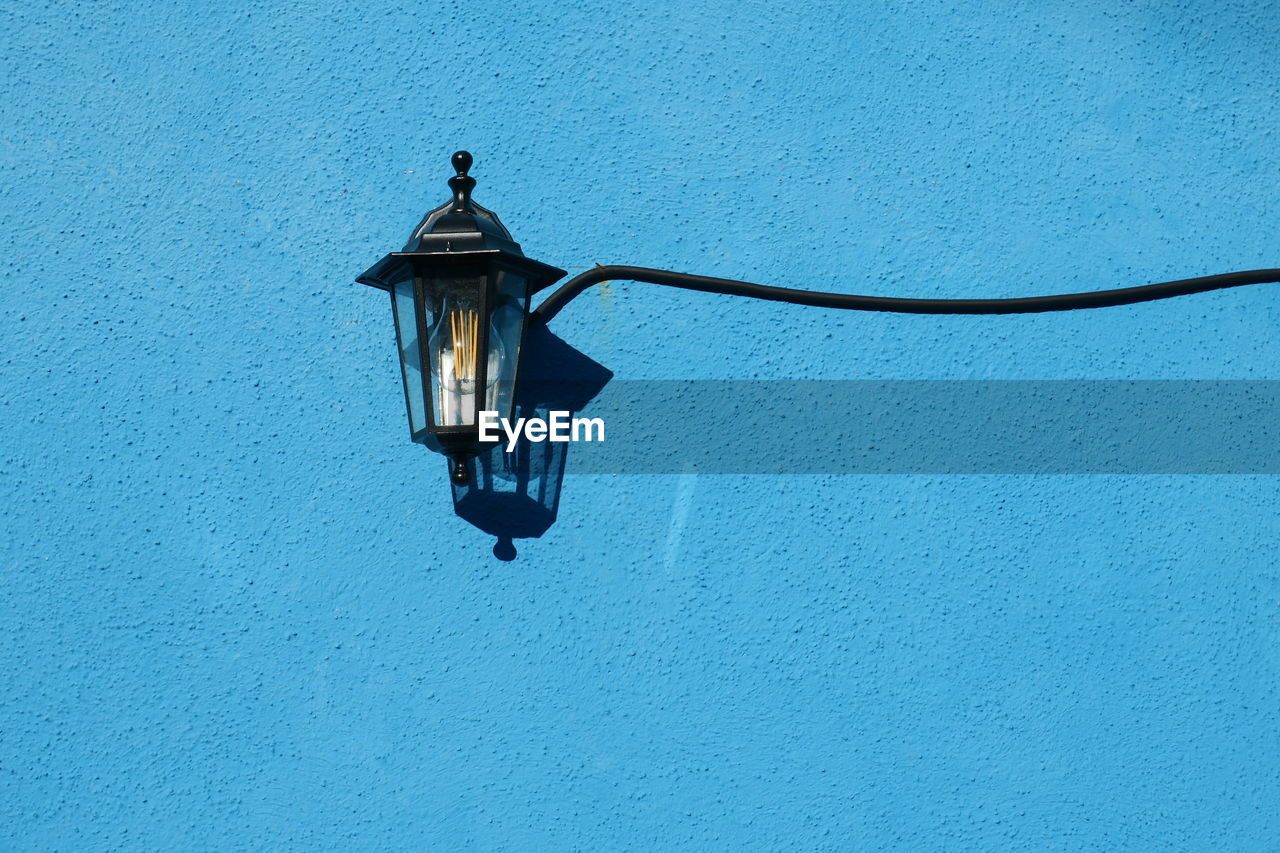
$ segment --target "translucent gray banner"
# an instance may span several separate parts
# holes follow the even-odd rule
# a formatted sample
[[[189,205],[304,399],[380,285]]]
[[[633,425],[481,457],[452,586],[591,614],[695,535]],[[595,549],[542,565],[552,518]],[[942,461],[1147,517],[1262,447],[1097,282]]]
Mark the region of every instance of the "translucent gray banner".
[[[663,474],[689,472],[713,474],[1280,474],[1280,381],[903,381],[615,381],[579,394],[564,383],[529,389],[528,399],[541,401],[522,413],[542,415],[572,399],[577,416],[604,419],[605,442],[564,444],[566,474]]]

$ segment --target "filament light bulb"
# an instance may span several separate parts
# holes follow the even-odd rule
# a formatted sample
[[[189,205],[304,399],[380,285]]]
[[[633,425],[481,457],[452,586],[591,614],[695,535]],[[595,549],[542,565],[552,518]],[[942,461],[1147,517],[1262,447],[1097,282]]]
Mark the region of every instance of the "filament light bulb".
[[[452,306],[446,303],[429,341],[429,345],[435,356],[434,363],[437,423],[442,426],[471,424],[476,421],[477,409],[476,393],[480,370],[480,314],[475,308]],[[486,390],[495,385],[506,352],[501,339],[490,324],[485,366]]]

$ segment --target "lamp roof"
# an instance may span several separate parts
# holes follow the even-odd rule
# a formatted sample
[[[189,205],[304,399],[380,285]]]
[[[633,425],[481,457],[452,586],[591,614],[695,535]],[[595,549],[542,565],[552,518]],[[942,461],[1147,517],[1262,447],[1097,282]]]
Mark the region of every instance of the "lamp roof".
[[[428,212],[414,229],[402,251],[389,254],[357,278],[358,282],[385,289],[402,276],[415,257],[432,257],[438,259],[477,253],[501,254],[510,259],[521,259],[518,263],[530,276],[532,290],[540,289],[566,275],[562,270],[525,258],[521,248],[495,214],[472,200],[471,194],[477,182],[468,173],[474,159],[468,151],[456,151],[450,159],[457,173],[448,182],[454,196],[448,201]]]

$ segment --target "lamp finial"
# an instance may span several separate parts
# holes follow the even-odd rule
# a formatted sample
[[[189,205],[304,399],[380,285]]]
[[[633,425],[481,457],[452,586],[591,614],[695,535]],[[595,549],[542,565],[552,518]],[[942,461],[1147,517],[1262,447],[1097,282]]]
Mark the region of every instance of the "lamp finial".
[[[451,158],[451,162],[458,173],[447,182],[454,193],[452,212],[459,213],[472,212],[470,195],[477,182],[467,174],[473,163],[472,155],[467,151],[461,150],[454,153]]]

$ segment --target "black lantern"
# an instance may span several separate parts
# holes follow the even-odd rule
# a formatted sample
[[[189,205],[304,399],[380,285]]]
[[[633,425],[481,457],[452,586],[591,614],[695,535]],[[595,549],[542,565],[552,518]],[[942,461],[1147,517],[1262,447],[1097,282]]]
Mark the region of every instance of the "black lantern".
[[[412,439],[451,459],[451,480],[458,486],[470,482],[469,460],[486,448],[479,435],[480,412],[494,412],[498,418],[511,418],[521,350],[531,295],[564,277],[565,271],[528,259],[495,215],[470,199],[476,181],[467,174],[473,160],[469,152],[457,151],[451,159],[457,173],[449,182],[454,198],[427,214],[412,233],[403,250],[386,255],[356,280],[390,292]]]

